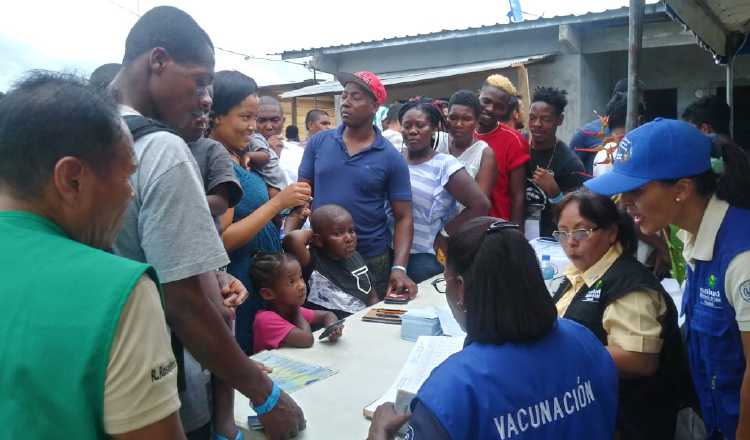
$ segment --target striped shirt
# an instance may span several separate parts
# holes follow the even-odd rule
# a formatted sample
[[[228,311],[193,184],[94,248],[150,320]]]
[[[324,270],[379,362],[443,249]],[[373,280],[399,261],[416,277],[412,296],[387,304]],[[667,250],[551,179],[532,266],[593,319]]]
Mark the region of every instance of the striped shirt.
[[[412,189],[412,201],[414,232],[412,245],[410,253],[435,253],[433,247],[436,236],[444,226],[457,212],[457,202],[445,188],[451,176],[465,167],[456,158],[449,154],[437,153],[432,159],[417,165],[409,165],[409,169]]]

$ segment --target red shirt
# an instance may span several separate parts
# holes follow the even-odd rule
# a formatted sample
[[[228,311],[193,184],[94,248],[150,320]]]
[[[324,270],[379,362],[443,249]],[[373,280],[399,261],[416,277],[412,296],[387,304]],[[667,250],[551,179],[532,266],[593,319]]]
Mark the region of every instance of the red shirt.
[[[276,312],[269,310],[261,310],[256,315],[253,327],[253,335],[254,339],[253,346],[253,352],[256,353],[265,350],[275,349],[279,347],[290,332],[297,327]],[[300,307],[301,312],[305,320],[309,323],[313,321],[315,312],[312,310]]]
[[[497,164],[498,174],[495,186],[491,194],[491,201],[492,207],[490,211],[490,216],[510,220],[511,198],[509,192],[509,176],[512,171],[525,164],[530,159],[528,142],[520,133],[500,123],[497,128],[487,133],[481,133],[475,132],[474,139],[486,141],[494,152]]]

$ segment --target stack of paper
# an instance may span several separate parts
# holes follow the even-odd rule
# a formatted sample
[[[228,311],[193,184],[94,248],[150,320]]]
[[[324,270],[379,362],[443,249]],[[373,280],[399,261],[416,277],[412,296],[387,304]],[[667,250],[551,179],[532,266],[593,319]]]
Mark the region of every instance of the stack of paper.
[[[442,334],[440,321],[434,308],[425,308],[423,309],[411,309],[401,317],[402,324],[401,333],[401,338],[410,341],[416,341],[419,336],[436,336]]]
[[[382,397],[364,408],[364,416],[370,418],[379,405],[389,402],[394,403],[399,413],[408,412],[409,405],[421,386],[426,381],[433,369],[443,362],[451,355],[461,350],[463,346],[463,338],[439,336],[423,336],[418,338],[405,364],[394,383]]]

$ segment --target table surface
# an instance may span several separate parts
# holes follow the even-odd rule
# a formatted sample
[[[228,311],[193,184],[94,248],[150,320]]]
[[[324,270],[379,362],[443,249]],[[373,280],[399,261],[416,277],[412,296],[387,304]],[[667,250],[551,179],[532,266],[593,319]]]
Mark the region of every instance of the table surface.
[[[308,428],[300,434],[299,439],[325,439],[330,440],[360,438],[366,438],[370,423],[363,415],[363,409],[384,394],[394,382],[415,343],[400,339],[401,326],[397,325],[365,322],[360,319],[369,308],[347,317],[342,338],[333,344],[317,341],[318,330],[315,334],[315,345],[307,349],[285,348],[274,350],[277,354],[296,360],[318,365],[336,370],[337,374],[294,392],[292,396],[305,413]],[[383,307],[398,309],[420,308],[446,304],[445,295],[436,292],[429,280],[419,284],[418,296],[407,305],[396,305],[380,303],[371,307]],[[248,399],[237,391],[235,397],[235,422],[250,440],[266,438],[261,432],[248,430],[247,417],[250,413]]]

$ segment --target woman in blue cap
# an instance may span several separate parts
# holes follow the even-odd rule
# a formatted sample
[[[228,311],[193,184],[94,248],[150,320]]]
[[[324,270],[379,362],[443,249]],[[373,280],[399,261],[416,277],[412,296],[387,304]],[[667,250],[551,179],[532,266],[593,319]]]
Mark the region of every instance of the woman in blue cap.
[[[676,120],[658,119],[627,134],[615,153],[613,170],[609,173],[586,182],[585,186],[594,192],[605,195],[622,194],[622,202],[644,233],[654,233],[671,224],[681,228],[680,236],[685,244],[684,253],[688,271],[682,307],[685,318],[689,358],[693,379],[700,401],[708,438],[750,439],[750,372],[745,368],[750,356],[750,160],[740,148],[730,142],[710,139],[689,124]]]

